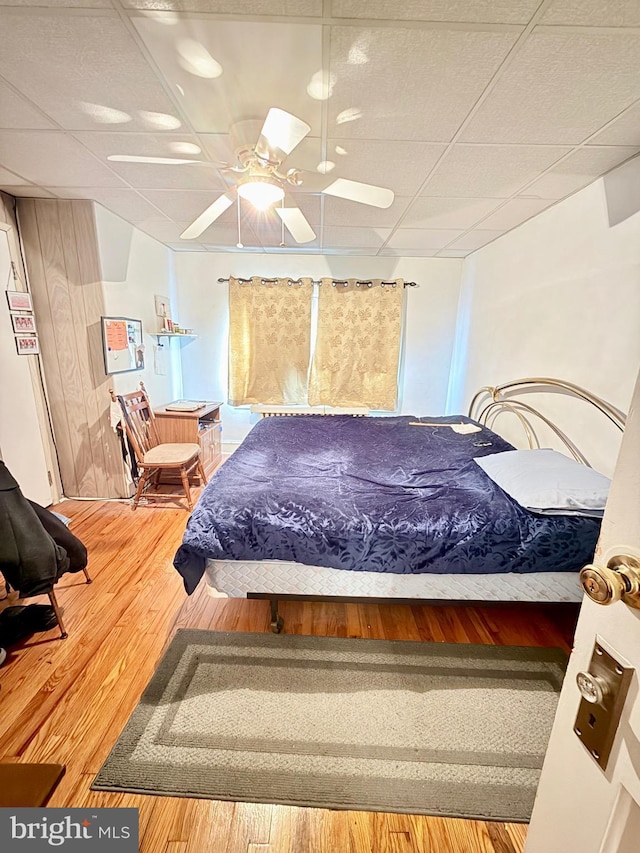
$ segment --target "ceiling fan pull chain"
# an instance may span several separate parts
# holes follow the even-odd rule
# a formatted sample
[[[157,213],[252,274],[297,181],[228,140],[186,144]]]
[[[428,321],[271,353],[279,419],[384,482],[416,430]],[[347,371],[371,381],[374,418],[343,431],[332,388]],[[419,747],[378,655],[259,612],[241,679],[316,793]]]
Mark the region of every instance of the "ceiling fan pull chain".
[[[241,211],[240,207],[241,203],[240,196],[238,193],[237,200],[237,217],[238,237],[237,248],[242,249],[243,245],[241,238]]]
[[[281,236],[280,247],[283,248],[285,247],[285,232],[284,219],[281,219]],[[284,194],[281,200],[281,208],[284,209]]]

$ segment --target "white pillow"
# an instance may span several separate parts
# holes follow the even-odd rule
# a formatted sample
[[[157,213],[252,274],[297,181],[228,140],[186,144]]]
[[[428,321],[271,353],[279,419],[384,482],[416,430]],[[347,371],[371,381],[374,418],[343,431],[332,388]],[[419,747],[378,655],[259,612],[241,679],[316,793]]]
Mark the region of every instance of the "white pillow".
[[[548,449],[506,451],[473,459],[494,482],[523,507],[537,513],[550,514],[571,514],[601,517],[605,506],[611,480],[604,475],[556,451]]]

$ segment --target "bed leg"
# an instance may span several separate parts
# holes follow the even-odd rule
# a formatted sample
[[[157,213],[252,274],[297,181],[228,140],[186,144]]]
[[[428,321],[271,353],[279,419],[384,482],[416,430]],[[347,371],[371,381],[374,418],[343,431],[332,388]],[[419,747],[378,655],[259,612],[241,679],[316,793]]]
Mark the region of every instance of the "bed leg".
[[[284,622],[283,618],[278,613],[278,599],[269,599],[270,602],[271,616],[270,626],[273,633],[280,633],[282,630]]]

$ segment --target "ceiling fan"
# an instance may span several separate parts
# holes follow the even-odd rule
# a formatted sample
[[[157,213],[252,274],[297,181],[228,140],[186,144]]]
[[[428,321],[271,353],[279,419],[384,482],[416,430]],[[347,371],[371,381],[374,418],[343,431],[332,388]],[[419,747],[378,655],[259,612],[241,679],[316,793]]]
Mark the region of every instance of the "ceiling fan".
[[[227,166],[225,170],[235,176],[235,187],[220,196],[199,215],[180,236],[183,240],[196,239],[233,204],[236,194],[251,203],[256,209],[264,211],[279,201],[282,206],[273,208],[295,241],[302,244],[315,239],[315,233],[300,208],[284,204],[286,186],[299,186],[303,184],[302,170],[294,168],[282,171],[282,164],[295,147],[307,136],[311,129],[308,123],[281,109],[272,106],[269,110],[256,144],[242,147],[237,153],[238,166]],[[339,178],[321,191],[326,194],[381,208],[388,208],[395,198],[392,190],[377,186]],[[169,164],[179,165],[206,162],[185,158],[155,157],[140,157],[132,155],[112,155],[107,158],[112,161]]]

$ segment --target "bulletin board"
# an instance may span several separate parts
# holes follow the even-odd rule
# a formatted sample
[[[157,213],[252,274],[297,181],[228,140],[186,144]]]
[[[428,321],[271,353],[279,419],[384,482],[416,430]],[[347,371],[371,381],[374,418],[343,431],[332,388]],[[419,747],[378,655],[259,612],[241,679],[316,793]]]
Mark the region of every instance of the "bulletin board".
[[[142,321],[129,318],[103,316],[101,320],[103,348],[105,371],[107,375],[144,369],[144,349],[142,327]]]

